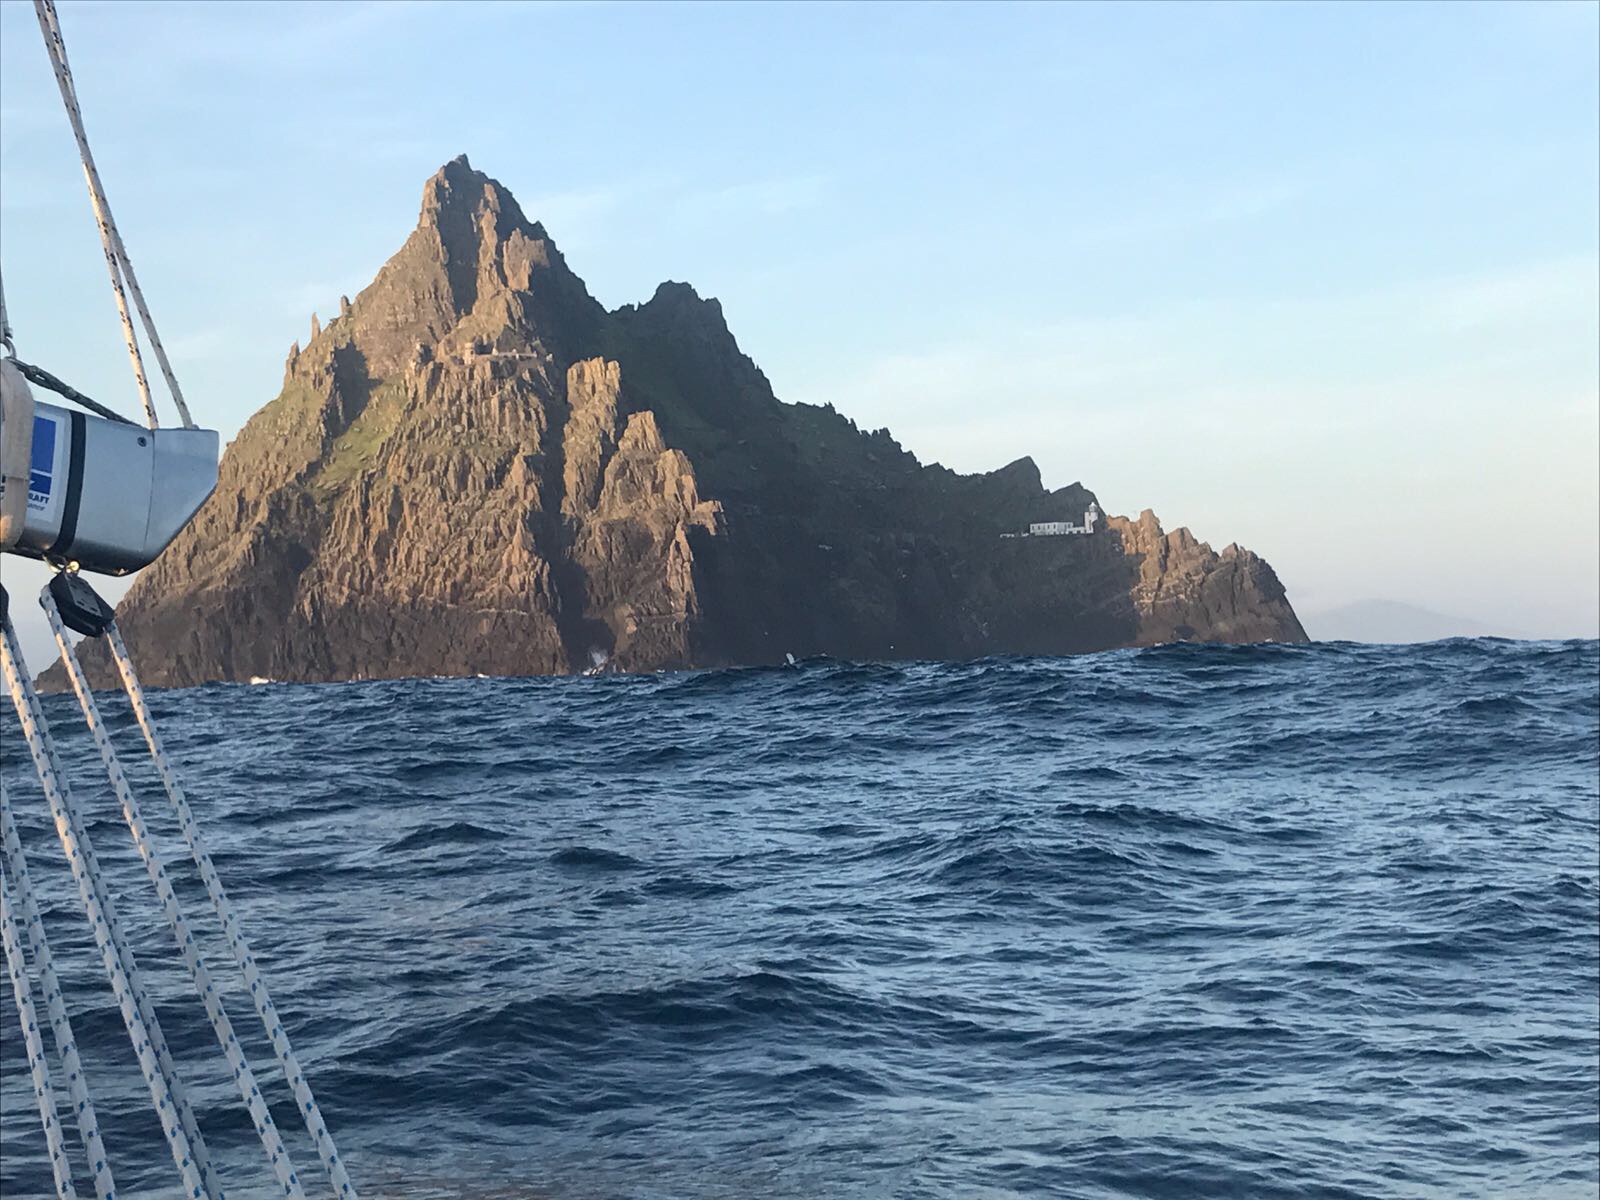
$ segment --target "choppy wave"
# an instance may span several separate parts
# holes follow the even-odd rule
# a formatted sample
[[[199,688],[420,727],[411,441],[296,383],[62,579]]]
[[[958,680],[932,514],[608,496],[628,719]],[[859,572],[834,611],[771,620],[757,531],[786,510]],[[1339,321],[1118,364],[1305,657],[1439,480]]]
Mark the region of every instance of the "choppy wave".
[[[153,702],[285,1020],[362,1194],[416,1197],[1330,1197],[1593,1196],[1597,1185],[1600,646],[1482,639],[1416,647],[1183,645],[1059,660],[852,664],[594,679],[418,680],[333,686],[213,687],[156,694]],[[122,1193],[168,1195],[172,1170],[51,841],[52,830],[7,723],[4,774],[49,905],[47,918]],[[111,872],[232,1196],[272,1194],[199,1007],[187,1000],[156,909],[68,700],[48,701]],[[0,1192],[21,1197],[51,1190],[21,1055],[0,1055]],[[163,844],[178,845],[134,728],[108,699],[112,729]],[[205,891],[174,852],[168,868],[197,925]],[[225,998],[258,1064],[270,1061],[236,986]],[[264,1073],[283,1129],[296,1118],[277,1072]],[[316,1176],[310,1147],[290,1139],[302,1176]],[[203,948],[220,975],[227,954],[216,937]],[[7,993],[0,1009],[13,1048],[16,1013]]]

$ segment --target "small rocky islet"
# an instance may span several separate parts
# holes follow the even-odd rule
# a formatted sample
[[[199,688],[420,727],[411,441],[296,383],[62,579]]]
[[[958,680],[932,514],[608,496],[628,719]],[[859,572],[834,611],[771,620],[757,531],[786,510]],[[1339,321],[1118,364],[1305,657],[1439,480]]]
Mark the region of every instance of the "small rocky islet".
[[[1081,522],[1096,496],[1079,483],[1049,491],[1029,457],[975,476],[920,462],[885,430],[864,431],[830,405],[783,403],[729,331],[720,305],[681,283],[663,283],[648,302],[609,311],[593,298],[539,223],[528,220],[508,191],[459,156],[426,183],[418,226],[370,285],[289,354],[281,393],[251,419],[224,454],[218,491],[164,556],[142,574],[120,606],[119,623],[147,682],[171,687],[262,678],[319,681],[436,675],[568,674],[594,666],[645,671],[777,663],[790,654],[876,660],[1074,653],[1183,640],[1229,642],[1307,640],[1272,567],[1237,545],[1216,552],[1183,529],[1167,534],[1153,513],[1101,519],[1088,536],[1007,537],[1040,522]],[[97,685],[115,679],[102,647],[86,646],[84,663]]]

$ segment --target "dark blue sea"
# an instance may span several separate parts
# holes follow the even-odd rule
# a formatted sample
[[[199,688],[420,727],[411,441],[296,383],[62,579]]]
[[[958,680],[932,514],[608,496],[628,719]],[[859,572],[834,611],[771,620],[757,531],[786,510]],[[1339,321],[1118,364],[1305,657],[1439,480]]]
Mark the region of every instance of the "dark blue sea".
[[[1062,659],[997,659],[964,664],[844,664],[594,679],[425,680],[322,686],[220,686],[153,694],[154,706],[293,1040],[362,1196],[600,1198],[1569,1197],[1592,1200],[1600,1183],[1600,644],[1480,640],[1411,647],[1171,647]],[[78,910],[10,711],[2,725],[6,782],[50,910],[47,918],[122,1195],[175,1196],[177,1179]],[[77,770],[78,789],[231,1197],[275,1191],[69,697],[50,697],[48,715]],[[4,994],[0,1187],[9,1198],[51,1191],[9,989]],[[192,922],[215,928],[125,705],[101,697]],[[308,1185],[319,1168],[219,940],[205,948]]]

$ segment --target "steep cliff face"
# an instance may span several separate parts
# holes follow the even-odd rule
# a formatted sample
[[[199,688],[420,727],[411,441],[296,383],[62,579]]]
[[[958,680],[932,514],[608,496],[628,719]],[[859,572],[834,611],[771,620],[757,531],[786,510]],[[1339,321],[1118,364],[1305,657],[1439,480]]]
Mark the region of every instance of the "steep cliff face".
[[[1030,459],[975,477],[920,464],[884,431],[864,433],[830,408],[779,403],[761,372],[738,348],[717,305],[682,284],[663,284],[648,303],[607,313],[505,190],[458,158],[426,184],[419,226],[370,286],[290,353],[281,394],[253,418],[225,454],[217,496],[122,602],[119,620],[148,681],[169,686],[254,676],[316,680],[413,675],[550,673],[582,669],[604,656],[624,670],[779,661],[785,653],[868,657],[949,657],[1011,652],[1062,653],[1172,640],[1303,640],[1305,636],[1270,566],[1233,545],[1217,555],[1183,530],[1166,535],[1148,510],[1136,522],[1113,517],[1094,537],[1001,539],[1033,520],[1078,520],[1094,496],[1078,484],[1048,492]],[[89,648],[90,674],[110,679],[102,653]]]

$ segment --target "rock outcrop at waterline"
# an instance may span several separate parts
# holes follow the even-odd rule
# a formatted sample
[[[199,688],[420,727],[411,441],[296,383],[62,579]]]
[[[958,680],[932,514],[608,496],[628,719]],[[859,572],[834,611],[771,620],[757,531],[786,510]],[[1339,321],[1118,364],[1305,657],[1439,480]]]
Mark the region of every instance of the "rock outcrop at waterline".
[[[974,477],[920,463],[884,430],[866,433],[831,408],[782,403],[727,329],[720,306],[682,283],[664,283],[647,303],[609,311],[593,299],[540,225],[526,219],[508,192],[458,157],[426,184],[419,226],[371,285],[290,353],[281,393],[249,422],[225,453],[217,495],[121,603],[120,623],[147,682],[168,686],[243,679],[326,680],[423,675],[562,673],[586,668],[601,655],[624,671],[760,663],[816,654],[870,659],[1076,652],[1175,640],[1301,641],[1306,637],[1271,567],[1237,546],[1216,553],[1183,530],[1167,535],[1152,514],[1108,520],[1095,536],[1001,539],[1033,521],[1078,519],[1094,496],[1079,484],[1047,491],[1029,458]],[[94,645],[84,653],[92,678],[110,683],[109,663]]]

